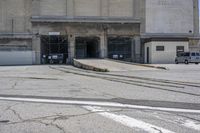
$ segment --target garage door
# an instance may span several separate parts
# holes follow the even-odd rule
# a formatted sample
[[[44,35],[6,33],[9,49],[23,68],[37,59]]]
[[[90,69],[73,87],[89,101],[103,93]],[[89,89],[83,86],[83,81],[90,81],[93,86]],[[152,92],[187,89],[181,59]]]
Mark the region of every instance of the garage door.
[[[0,65],[28,65],[35,64],[35,53],[32,51],[0,51]]]

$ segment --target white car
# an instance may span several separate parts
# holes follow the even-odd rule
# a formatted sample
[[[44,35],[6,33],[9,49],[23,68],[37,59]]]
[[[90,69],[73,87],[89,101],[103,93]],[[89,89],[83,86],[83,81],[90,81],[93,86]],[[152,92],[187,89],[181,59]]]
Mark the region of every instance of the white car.
[[[175,60],[175,62],[176,64],[181,63],[190,64],[188,63],[193,63],[197,64],[200,63],[200,53],[198,52],[182,52],[184,53],[179,53]]]

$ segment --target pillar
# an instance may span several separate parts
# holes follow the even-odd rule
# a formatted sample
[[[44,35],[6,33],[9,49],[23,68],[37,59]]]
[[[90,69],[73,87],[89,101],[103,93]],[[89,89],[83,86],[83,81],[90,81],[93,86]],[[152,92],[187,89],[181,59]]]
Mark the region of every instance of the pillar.
[[[75,57],[75,36],[73,35],[69,35],[68,40],[69,38],[68,51],[68,61],[66,62],[71,63],[72,63],[72,62]]]
[[[193,5],[194,9],[194,34],[195,36],[199,36],[199,1],[197,0],[193,0],[194,6]]]
[[[34,36],[32,40],[32,48],[35,53],[35,63],[33,64],[41,64],[41,41],[39,36]]]
[[[107,39],[107,29],[104,29],[104,30],[101,36],[100,37],[100,58],[107,58],[108,54],[108,50]]]
[[[131,50],[134,50],[131,52],[134,52],[134,56],[131,57],[133,57],[132,60],[136,62],[140,62],[141,58],[141,41],[140,36],[135,36],[134,39],[134,44],[133,42],[134,47],[135,48]]]

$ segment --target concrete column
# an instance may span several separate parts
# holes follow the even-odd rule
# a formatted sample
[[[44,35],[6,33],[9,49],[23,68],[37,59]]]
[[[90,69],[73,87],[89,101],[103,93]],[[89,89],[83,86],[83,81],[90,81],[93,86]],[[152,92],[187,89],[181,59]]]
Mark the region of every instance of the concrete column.
[[[35,53],[35,64],[41,64],[41,41],[39,36],[34,36],[32,40],[32,48]]]
[[[75,57],[75,36],[73,35],[69,35],[68,38],[69,43],[68,46],[68,63],[72,63],[72,61]]]
[[[74,0],[67,0],[67,16],[75,16],[74,6],[75,6]]]
[[[194,35],[197,36],[199,35],[199,1],[197,0],[193,0],[194,7],[193,5],[194,9]]]
[[[136,13],[136,17],[137,15],[139,19],[140,17],[141,21],[140,28],[140,33],[145,33],[146,31],[146,0],[138,0],[140,1],[136,0],[137,4],[139,7],[139,12]]]
[[[100,58],[107,58],[107,38],[106,34],[104,34],[100,36]]]
[[[134,39],[134,49],[133,49],[135,54],[134,57],[135,58],[131,58],[134,59],[135,62],[140,62],[141,54],[141,41],[140,36],[135,36]]]
[[[132,38],[131,49],[131,58],[134,63],[135,61],[135,40],[136,39]]]

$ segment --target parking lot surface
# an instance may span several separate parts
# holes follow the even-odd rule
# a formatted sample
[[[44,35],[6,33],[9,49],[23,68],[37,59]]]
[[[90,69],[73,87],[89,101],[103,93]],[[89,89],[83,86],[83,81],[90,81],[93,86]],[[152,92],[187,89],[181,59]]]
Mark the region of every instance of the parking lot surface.
[[[117,71],[105,73],[96,72],[79,69],[72,66],[61,65],[29,66],[10,66],[0,67],[0,133],[17,133],[15,132],[25,133],[29,132],[36,133],[69,133],[80,132],[78,133],[109,132],[117,133],[125,132],[129,133],[136,132],[156,132],[171,133],[175,132],[180,133],[196,133],[200,132],[200,65],[189,64],[189,65],[182,64],[160,65],[167,68],[167,70],[148,69],[144,71],[141,69],[126,71]]]

